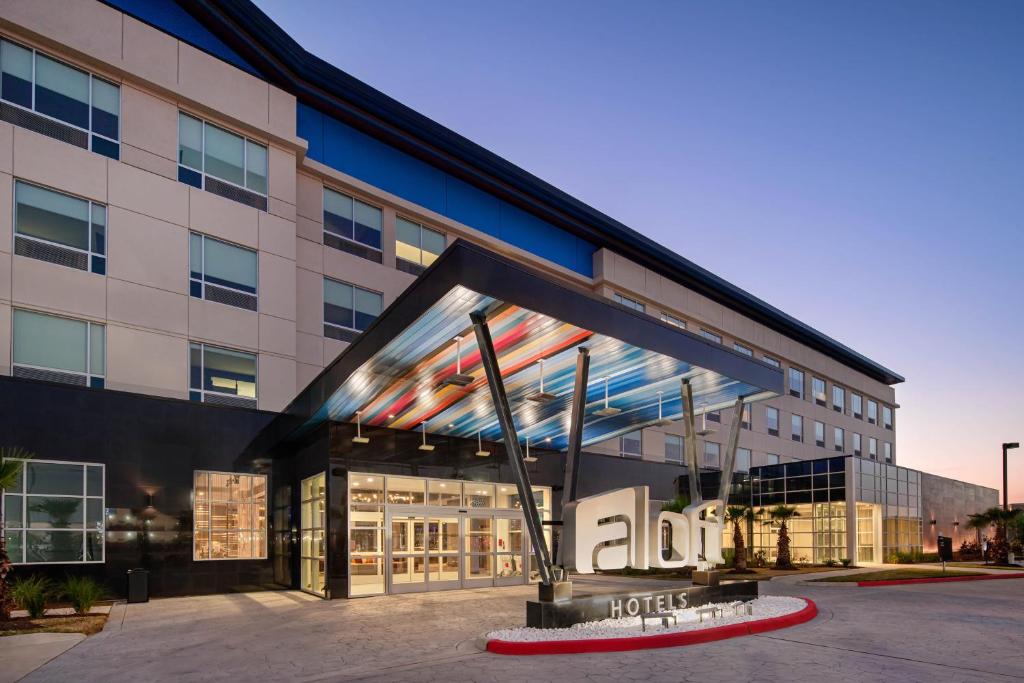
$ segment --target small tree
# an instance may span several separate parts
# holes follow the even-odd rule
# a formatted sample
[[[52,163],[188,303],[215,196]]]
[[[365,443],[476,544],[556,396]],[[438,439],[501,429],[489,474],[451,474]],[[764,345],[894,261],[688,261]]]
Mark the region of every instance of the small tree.
[[[15,605],[8,576],[13,570],[6,548],[6,537],[4,531],[4,519],[0,511],[0,619],[9,620],[11,612]],[[0,448],[0,495],[7,489],[13,487],[22,471],[25,460],[33,456],[21,448]]]
[[[729,506],[726,511],[726,521],[731,522],[734,528],[733,539],[735,549],[734,570],[738,572],[743,572],[747,571],[747,562],[745,544],[742,526],[754,519],[754,515],[753,511],[750,507],[744,506]]]
[[[777,545],[777,557],[775,565],[775,569],[793,569],[790,548],[790,540],[788,534],[788,520],[794,517],[800,516],[798,511],[795,507],[782,505],[777,505],[767,511],[771,521],[779,524],[778,540]]]
[[[968,524],[973,528],[985,529],[991,526],[995,526],[995,535],[989,547],[991,557],[996,564],[1009,564],[1009,554],[1010,546],[1008,536],[1008,527],[1024,514],[1023,510],[1005,510],[1000,507],[993,507],[981,513],[970,515]]]
[[[676,513],[682,513],[684,509],[690,505],[690,500],[688,496],[684,494],[678,494],[673,500],[663,503],[661,510]]]

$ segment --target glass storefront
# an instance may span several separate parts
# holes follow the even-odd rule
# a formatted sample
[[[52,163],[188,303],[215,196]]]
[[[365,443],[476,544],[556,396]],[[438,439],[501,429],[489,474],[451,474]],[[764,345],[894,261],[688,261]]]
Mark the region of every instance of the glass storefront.
[[[321,596],[326,596],[326,560],[325,539],[326,517],[326,476],[324,472],[302,480],[300,490],[300,585],[302,590]]]
[[[529,546],[515,485],[370,474],[349,473],[349,595],[353,596],[503,585],[523,582],[536,577],[525,571]],[[551,519],[551,489],[546,487],[534,487],[534,494],[543,519]],[[550,547],[550,530],[544,532]]]
[[[864,459],[856,458],[853,463],[856,478],[858,506],[862,503],[872,506],[881,522],[872,520],[872,529],[881,528],[881,556],[876,548],[873,552],[876,562],[891,561],[895,553],[909,553],[920,552],[922,548],[922,522],[920,498],[920,473],[914,470]]]

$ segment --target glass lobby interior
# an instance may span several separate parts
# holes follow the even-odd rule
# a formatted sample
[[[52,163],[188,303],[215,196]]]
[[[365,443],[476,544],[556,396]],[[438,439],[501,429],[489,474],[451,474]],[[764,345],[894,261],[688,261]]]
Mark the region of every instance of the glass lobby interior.
[[[522,584],[537,578],[518,494],[514,484],[437,479],[349,472],[349,597],[381,594]],[[551,488],[534,486],[534,495],[543,520],[551,520]],[[550,527],[543,531],[550,549]]]

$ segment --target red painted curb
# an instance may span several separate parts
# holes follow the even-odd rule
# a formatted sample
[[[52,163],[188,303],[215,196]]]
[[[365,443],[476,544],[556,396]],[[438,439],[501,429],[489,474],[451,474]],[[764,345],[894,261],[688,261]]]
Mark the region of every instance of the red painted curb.
[[[903,579],[861,581],[856,584],[860,587],[888,586],[897,585],[935,583],[989,580],[1012,579],[1024,578],[1024,573],[1013,573],[1005,574],[991,574],[964,576],[935,577]]]
[[[807,622],[814,618],[818,612],[814,601],[802,597],[806,604],[804,608],[791,614],[738,624],[733,624],[694,631],[648,636],[621,638],[557,641],[519,642],[496,640],[489,640],[486,645],[487,651],[498,654],[515,655],[576,654],[580,653],[613,652],[671,647],[705,643],[785,628]]]

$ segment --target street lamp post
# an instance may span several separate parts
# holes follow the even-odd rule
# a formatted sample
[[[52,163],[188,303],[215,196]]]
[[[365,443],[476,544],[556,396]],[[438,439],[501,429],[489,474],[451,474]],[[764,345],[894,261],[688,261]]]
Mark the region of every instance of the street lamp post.
[[[1004,510],[1009,510],[1008,497],[1008,481],[1007,452],[1011,449],[1019,448],[1019,442],[1015,442],[1011,443],[1002,443],[1003,469],[1003,506]]]

